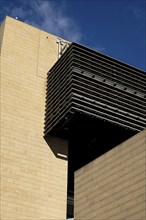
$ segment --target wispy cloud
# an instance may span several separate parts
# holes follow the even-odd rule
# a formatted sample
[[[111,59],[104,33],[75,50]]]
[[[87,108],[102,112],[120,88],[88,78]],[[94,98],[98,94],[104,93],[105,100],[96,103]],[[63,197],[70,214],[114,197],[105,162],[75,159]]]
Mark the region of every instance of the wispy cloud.
[[[140,2],[139,3],[139,5],[135,4],[134,3],[127,7],[127,10],[128,16],[132,16],[132,19],[133,17],[136,21],[140,21],[141,23],[141,24],[146,22],[146,14],[145,7],[146,9],[146,4],[144,1],[143,4],[141,5],[140,3],[141,3],[143,2]]]
[[[105,52],[106,48],[105,48],[101,46],[97,46],[99,45],[93,47],[93,49],[97,51],[102,53]]]
[[[132,10],[133,14],[133,16],[137,19],[139,19],[142,20],[140,19],[145,20],[146,17],[145,12],[144,10],[137,8],[133,8],[133,12]]]
[[[29,0],[23,1],[19,0],[19,4],[17,6],[13,4],[13,2],[7,6],[3,7],[3,13],[4,13],[10,16],[15,17],[17,16],[22,21],[39,28],[45,31],[49,32],[53,34],[61,37],[70,41],[80,42],[82,38],[81,30],[80,29],[73,19],[66,15],[64,6],[59,0],[59,7],[55,2],[47,0],[43,0],[27,1]]]

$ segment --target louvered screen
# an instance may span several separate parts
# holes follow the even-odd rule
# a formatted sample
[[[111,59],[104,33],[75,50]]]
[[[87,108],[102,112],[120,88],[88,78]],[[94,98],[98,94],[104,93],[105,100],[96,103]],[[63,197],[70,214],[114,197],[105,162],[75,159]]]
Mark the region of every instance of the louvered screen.
[[[146,126],[146,98],[145,94],[146,88],[146,74],[145,72],[130,66],[119,61],[92,50],[76,43],[72,43],[65,53],[62,56],[55,64],[48,73],[47,83],[46,102],[45,127],[44,135],[46,136],[49,134],[65,138],[68,138],[68,135],[71,130],[74,123],[79,120],[80,117],[84,117],[85,120],[91,118],[100,120],[104,123],[108,122],[122,127],[136,131],[143,130]]]

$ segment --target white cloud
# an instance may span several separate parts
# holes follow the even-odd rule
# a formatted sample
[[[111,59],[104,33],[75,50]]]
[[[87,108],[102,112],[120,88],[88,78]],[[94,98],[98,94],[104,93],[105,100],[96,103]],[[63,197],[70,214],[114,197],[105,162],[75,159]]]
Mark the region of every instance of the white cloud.
[[[146,16],[145,6],[143,7],[139,7],[136,5],[132,5],[134,4],[130,5],[127,9],[127,12],[130,17],[131,15],[133,19],[134,17],[138,22],[139,20],[141,24],[143,21],[143,24],[145,24]]]
[[[103,53],[106,49],[104,47],[100,46],[95,46],[93,49],[99,52]]]
[[[7,7],[4,9],[7,14],[13,17],[17,16],[20,20],[48,32],[68,40],[71,41],[80,42],[82,37],[82,35],[80,29],[73,19],[66,15],[65,14],[65,10],[64,5],[62,5],[60,1],[58,6],[57,4],[56,6],[55,2],[47,0],[23,1],[19,0],[19,6],[17,6],[13,5],[13,2]]]
[[[133,12],[134,17],[139,20],[143,20],[144,23],[145,21],[145,17],[146,15],[144,10],[138,8],[134,8],[132,12]]]

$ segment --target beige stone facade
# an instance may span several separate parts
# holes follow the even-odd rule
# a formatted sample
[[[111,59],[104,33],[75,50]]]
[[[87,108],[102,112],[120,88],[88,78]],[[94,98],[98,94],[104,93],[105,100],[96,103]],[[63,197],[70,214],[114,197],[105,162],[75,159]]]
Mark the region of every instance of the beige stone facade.
[[[51,66],[56,62],[58,54],[56,41],[57,37],[9,17],[6,17],[5,21],[1,25],[1,41],[2,45],[1,56],[1,219],[6,220],[10,219],[15,220],[40,220],[51,220],[53,219],[64,220],[66,217],[67,183],[67,160],[63,160],[56,157],[48,145],[43,138],[44,115],[46,86],[46,75]],[[67,142],[57,139],[56,142],[59,147],[65,148],[67,155]]]
[[[86,219],[103,220],[146,220],[146,130],[144,130],[103,155],[90,163],[83,167],[75,173],[75,220],[82,220]]]

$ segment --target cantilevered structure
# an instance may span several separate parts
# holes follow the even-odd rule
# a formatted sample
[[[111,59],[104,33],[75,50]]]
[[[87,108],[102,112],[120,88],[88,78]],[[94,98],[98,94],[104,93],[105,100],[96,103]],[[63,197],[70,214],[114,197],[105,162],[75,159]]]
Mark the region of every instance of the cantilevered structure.
[[[49,135],[57,136],[69,140],[73,137],[78,139],[78,143],[80,142],[84,143],[84,153],[85,151],[85,145],[88,146],[96,143],[96,149],[100,142],[100,149],[97,150],[98,154],[102,154],[102,153],[118,144],[134,134],[142,130],[146,127],[146,87],[146,74],[142,71],[119,61],[83,46],[73,42],[62,56],[55,64],[48,73],[47,85],[46,104],[45,129],[44,133],[45,139]],[[103,138],[103,134],[106,130],[106,138]],[[88,150],[91,151],[92,148]]]
[[[58,137],[69,141],[68,148],[68,209],[70,210],[73,204],[70,205],[71,197],[73,201],[74,187],[74,172],[118,145],[142,130],[146,127],[146,75],[143,71],[126,64],[76,43],[72,43],[67,50],[53,66],[48,73],[47,81],[46,102],[45,125],[44,136],[47,142],[49,143],[50,136]],[[53,149],[56,156],[62,152],[56,152],[56,148]]]

